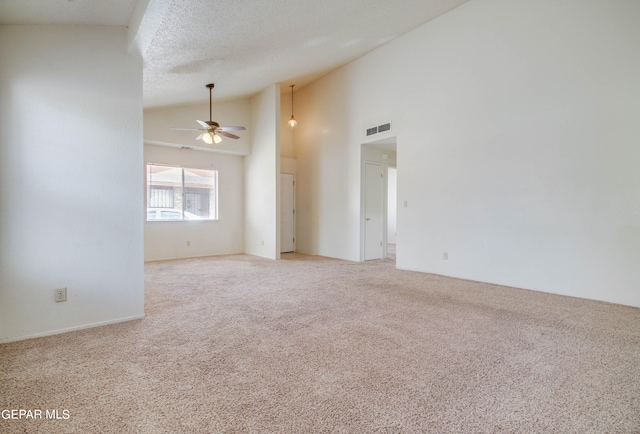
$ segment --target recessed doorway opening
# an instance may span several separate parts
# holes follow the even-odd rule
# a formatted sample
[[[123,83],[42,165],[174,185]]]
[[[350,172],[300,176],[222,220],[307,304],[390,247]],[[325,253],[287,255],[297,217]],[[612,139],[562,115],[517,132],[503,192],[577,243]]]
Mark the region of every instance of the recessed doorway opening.
[[[384,259],[395,260],[396,250],[396,237],[397,229],[396,224],[397,202],[397,165],[396,161],[397,147],[397,141],[396,136],[363,144],[361,148],[361,261]]]

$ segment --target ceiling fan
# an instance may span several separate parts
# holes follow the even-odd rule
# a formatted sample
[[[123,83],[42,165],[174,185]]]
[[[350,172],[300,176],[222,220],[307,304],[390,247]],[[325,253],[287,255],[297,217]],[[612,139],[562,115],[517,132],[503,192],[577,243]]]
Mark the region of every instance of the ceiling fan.
[[[196,120],[203,128],[171,128],[171,130],[205,131],[196,138],[196,140],[202,140],[209,145],[213,143],[219,144],[223,139],[219,136],[223,136],[234,139],[239,139],[240,137],[228,131],[235,131],[246,130],[245,126],[221,126],[216,122],[211,120],[212,114],[212,90],[215,84],[211,83],[206,85],[210,92],[210,112],[209,121]]]

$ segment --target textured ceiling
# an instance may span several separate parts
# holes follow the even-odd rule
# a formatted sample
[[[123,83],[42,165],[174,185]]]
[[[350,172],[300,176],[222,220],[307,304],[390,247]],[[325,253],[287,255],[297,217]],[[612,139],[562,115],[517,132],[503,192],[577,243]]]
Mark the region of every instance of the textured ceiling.
[[[208,94],[205,83],[215,82],[214,96],[223,99],[251,95],[276,82],[282,82],[285,90],[289,84],[303,85],[440,15],[467,0],[404,0],[400,1],[380,0],[280,0],[260,1],[238,0],[195,0],[188,2],[173,1],[145,54],[144,85],[146,107],[207,100]]]
[[[144,107],[173,105],[208,101],[207,83],[215,83],[214,98],[227,99],[249,96],[274,83],[281,82],[286,91],[291,83],[300,87],[336,68],[347,63],[467,1],[463,0],[347,0],[194,0],[188,1],[160,0],[0,0],[0,24],[80,24],[131,25],[144,58]],[[137,10],[147,10],[145,17],[135,17],[134,9],[139,2]]]

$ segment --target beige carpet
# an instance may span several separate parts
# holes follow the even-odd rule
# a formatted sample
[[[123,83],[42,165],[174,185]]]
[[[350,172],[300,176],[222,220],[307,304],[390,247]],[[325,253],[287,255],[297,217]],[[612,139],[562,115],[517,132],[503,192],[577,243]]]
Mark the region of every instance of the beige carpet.
[[[146,265],[146,319],[0,346],[0,409],[49,409],[68,410],[68,420],[0,420],[0,433],[233,433],[237,432],[326,433],[496,433],[640,433],[640,309],[397,270],[391,260],[357,263],[292,254],[277,262],[242,255],[151,263]]]

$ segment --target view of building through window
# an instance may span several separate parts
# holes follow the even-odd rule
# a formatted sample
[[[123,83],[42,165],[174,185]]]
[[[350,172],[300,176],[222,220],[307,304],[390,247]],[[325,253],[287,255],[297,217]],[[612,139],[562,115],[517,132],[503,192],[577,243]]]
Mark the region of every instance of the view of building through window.
[[[156,220],[201,220],[205,219],[214,220],[218,219],[217,200],[217,171],[211,170],[148,164],[146,168],[147,178],[147,221]]]

